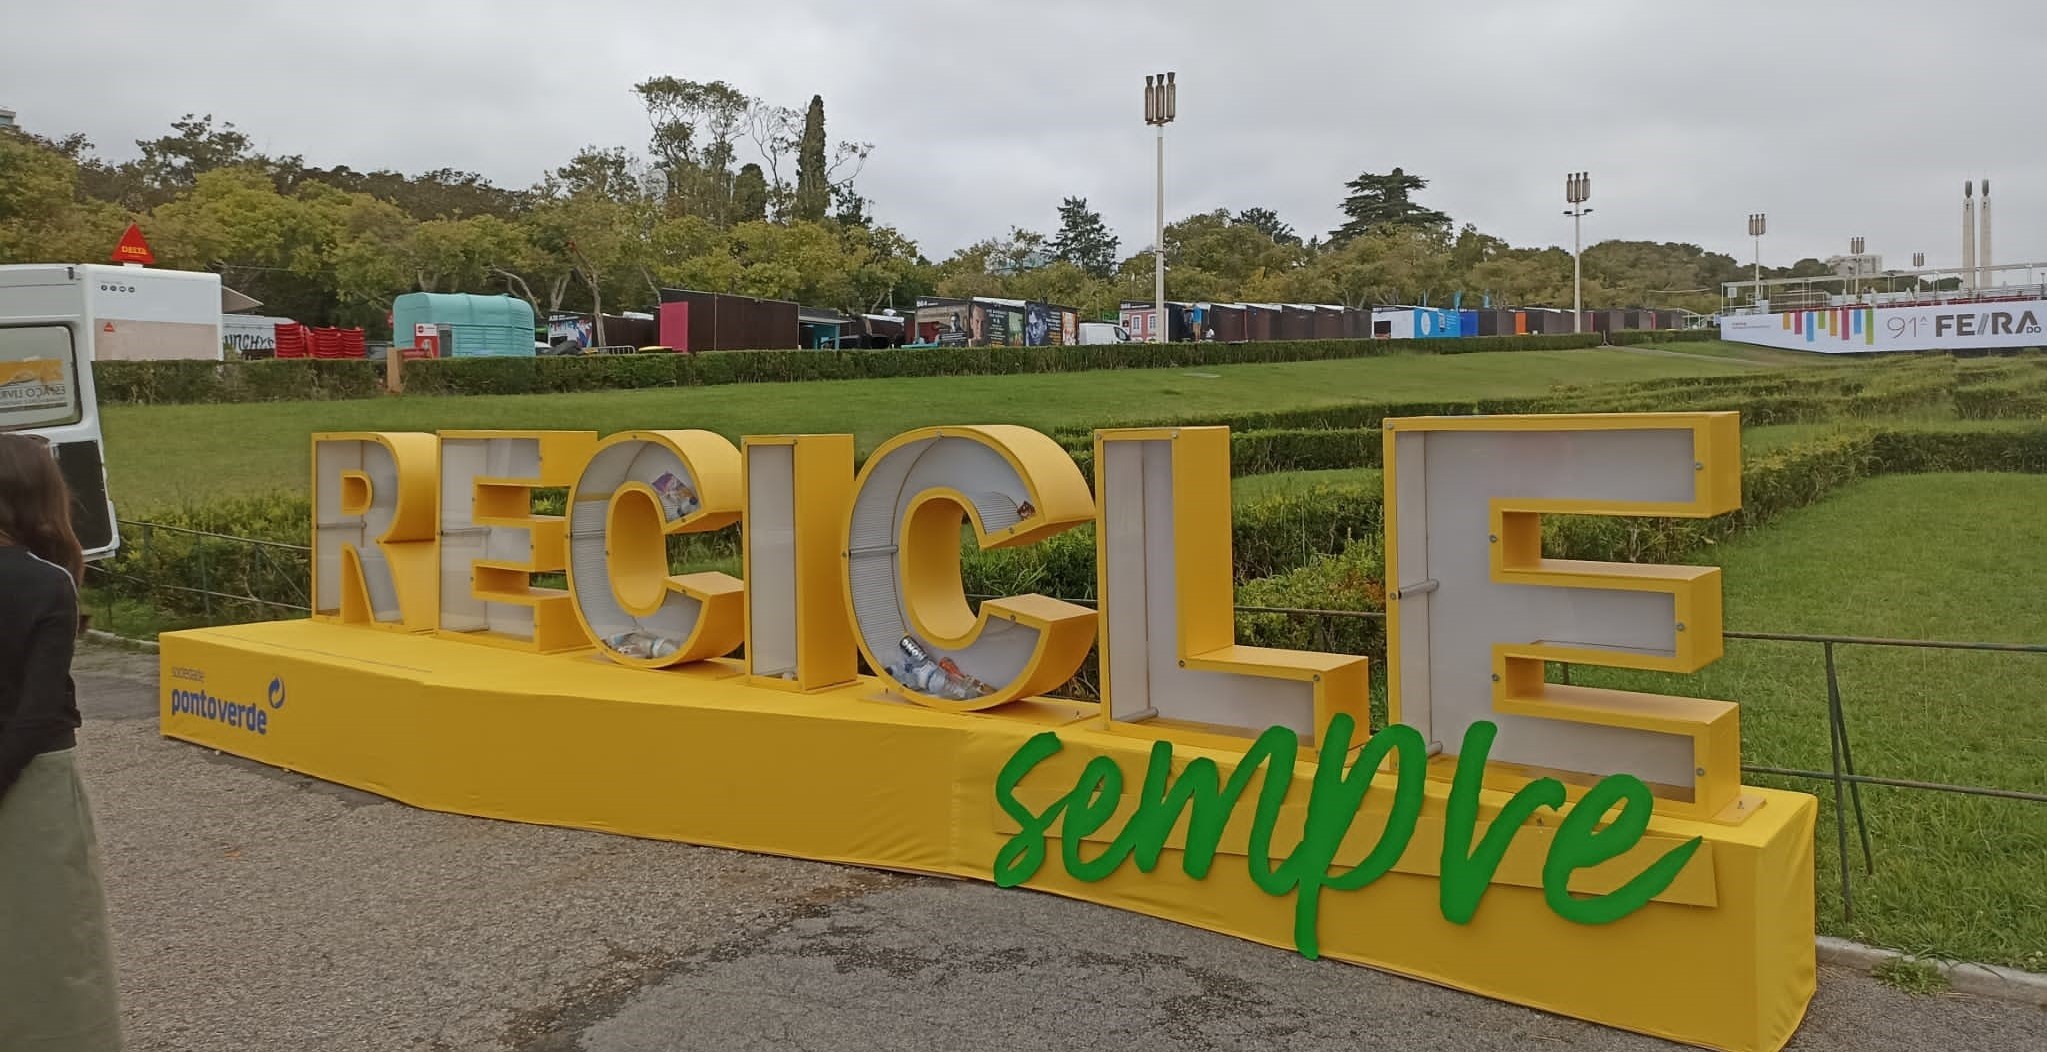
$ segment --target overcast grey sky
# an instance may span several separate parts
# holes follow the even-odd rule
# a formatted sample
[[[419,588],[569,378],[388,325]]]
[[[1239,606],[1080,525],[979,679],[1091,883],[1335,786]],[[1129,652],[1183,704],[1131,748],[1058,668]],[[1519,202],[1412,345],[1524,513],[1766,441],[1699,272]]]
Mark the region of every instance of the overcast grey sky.
[[[1936,267],[1957,261],[1961,181],[1993,178],[1999,262],[2047,258],[2046,4],[2038,0],[1716,0],[1457,0],[1401,5],[1336,0],[1224,3],[1207,0],[748,0],[742,3],[485,0],[301,2],[6,0],[0,103],[41,133],[84,132],[117,160],[188,110],[235,121],[266,152],[299,154],[318,166],[473,169],[504,185],[526,186],[585,144],[644,146],[647,127],[630,85],[653,74],[723,81],[795,108],[822,93],[831,134],[876,144],[860,186],[880,219],[912,235],[932,258],[1014,224],[1050,231],[1061,196],[1087,196],[1132,250],[1151,242],[1154,143],[1140,106],[1144,72],[1179,72],[1179,119],[1168,132],[1167,214],[1266,205],[1307,235],[1336,225],[1344,180],[1397,165],[1431,180],[1420,200],[1518,244],[1570,244],[1561,191],[1565,171],[1590,170],[1595,184],[1585,237],[1692,241],[1747,261],[1746,214],[1767,210],[1766,262],[1845,252],[1854,234],[1898,268],[1921,250]]]

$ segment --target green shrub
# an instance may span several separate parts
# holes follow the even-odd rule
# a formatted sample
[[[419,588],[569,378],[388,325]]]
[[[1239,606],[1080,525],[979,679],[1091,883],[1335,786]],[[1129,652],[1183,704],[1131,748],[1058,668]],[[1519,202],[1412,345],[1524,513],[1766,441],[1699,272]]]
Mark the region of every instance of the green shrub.
[[[1327,360],[1402,354],[1444,354],[1486,351],[1574,349],[1600,346],[1597,333],[1418,340],[1332,340],[1023,347],[931,347],[844,351],[824,350],[724,351],[692,355],[665,353],[606,356],[447,359],[407,362],[403,372],[408,393],[433,395],[542,393],[665,386],[901,377],[996,375]],[[369,397],[381,390],[382,364],[370,362],[107,362],[95,366],[103,403],[152,404]],[[251,370],[264,371],[260,379],[243,375]]]
[[[1385,601],[1383,550],[1379,536],[1360,537],[1338,553],[1316,555],[1305,565],[1283,574],[1246,581],[1236,591],[1236,603],[1241,607],[1363,612],[1383,612]],[[1239,642],[1252,645],[1332,653],[1384,655],[1386,627],[1382,618],[1298,615],[1251,610],[1238,612]]]
[[[1720,339],[1720,332],[1715,328],[1696,329],[1617,330],[1608,334],[1609,342],[1616,345],[1632,345],[1715,341]]]

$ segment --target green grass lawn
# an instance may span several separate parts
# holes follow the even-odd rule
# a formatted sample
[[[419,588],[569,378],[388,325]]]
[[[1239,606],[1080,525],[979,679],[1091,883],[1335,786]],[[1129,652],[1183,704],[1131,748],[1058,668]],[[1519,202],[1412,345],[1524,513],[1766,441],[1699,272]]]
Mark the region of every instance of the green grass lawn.
[[[1178,369],[762,384],[518,396],[414,397],[352,401],[109,407],[104,411],[110,481],[115,499],[132,512],[163,504],[306,485],[308,436],[316,431],[505,428],[587,429],[607,433],[636,428],[706,428],[731,436],[801,432],[855,433],[863,450],[905,429],[936,424],[1019,423],[1044,429],[1148,421],[1163,417],[1328,404],[1536,395],[1558,385],[1753,371],[1754,366],[1611,350],[1437,355],[1403,354],[1377,358]]]
[[[1885,477],[1858,483],[1824,502],[1706,552],[1702,559],[1722,566],[1729,629],[1930,639],[2047,643],[2047,477],[1998,473]],[[1822,930],[1907,950],[2047,970],[2047,805],[1868,786],[1862,792],[1874,845],[1875,875],[1863,875],[1851,825],[1855,919],[1842,918],[1831,786],[1755,779],[1819,794],[1818,873]],[[1857,767],[1867,775],[2047,792],[2047,655],[1844,646],[1836,650],[1840,684]],[[1740,701],[1745,763],[1826,771],[1830,765],[1823,652],[1816,645],[1729,640],[1726,658],[1691,678],[1581,670],[1578,681]]]

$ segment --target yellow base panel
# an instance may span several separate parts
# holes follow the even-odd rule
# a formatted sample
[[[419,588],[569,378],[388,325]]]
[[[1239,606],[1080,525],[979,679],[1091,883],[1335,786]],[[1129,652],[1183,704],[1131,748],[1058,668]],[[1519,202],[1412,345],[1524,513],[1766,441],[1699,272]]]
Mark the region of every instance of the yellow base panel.
[[[1102,729],[1092,706],[1037,699],[979,713],[940,712],[891,699],[874,679],[811,695],[753,686],[732,662],[654,673],[587,656],[526,654],[446,640],[306,620],[177,632],[161,637],[163,734],[438,811],[987,880],[999,850],[1018,828],[995,804],[996,773],[1031,735],[1054,728],[1065,746],[1020,784],[1016,797],[1035,811],[1068,790],[1088,757],[1111,756],[1123,769],[1126,795],[1141,785],[1152,739]],[[1760,805],[1740,824],[1654,818],[1648,836],[1666,845],[1701,835],[1706,841],[1668,892],[1622,920],[1594,927],[1566,921],[1547,908],[1537,876],[1545,828],[1525,828],[1469,924],[1449,923],[1438,908],[1437,864],[1448,782],[1431,779],[1414,842],[1395,870],[1360,890],[1321,892],[1321,954],[1552,1012],[1710,1048],[1776,1052],[1799,1024],[1815,986],[1812,797],[1768,790],[1745,790]],[[1265,894],[1250,881],[1236,820],[1205,880],[1186,876],[1174,847],[1149,874],[1129,862],[1101,882],[1080,882],[1065,873],[1056,825],[1031,887],[1292,949],[1296,899]],[[1367,796],[1349,841],[1373,842],[1392,783]],[[1308,798],[1314,764],[1300,763],[1285,802],[1292,813]],[[1238,758],[1226,751],[1181,746],[1175,760],[1209,755],[1228,772]],[[1488,790],[1481,803],[1480,833],[1506,796]]]

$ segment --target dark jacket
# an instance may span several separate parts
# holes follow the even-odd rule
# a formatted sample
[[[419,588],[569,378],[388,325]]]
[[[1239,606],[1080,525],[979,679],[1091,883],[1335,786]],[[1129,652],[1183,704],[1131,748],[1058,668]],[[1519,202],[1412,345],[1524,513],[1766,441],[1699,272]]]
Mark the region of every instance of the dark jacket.
[[[40,559],[21,546],[0,545],[0,799],[4,797],[29,762],[40,754],[73,747],[80,719],[69,669],[79,626],[75,585],[66,569]]]

